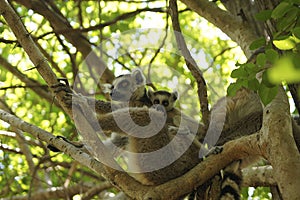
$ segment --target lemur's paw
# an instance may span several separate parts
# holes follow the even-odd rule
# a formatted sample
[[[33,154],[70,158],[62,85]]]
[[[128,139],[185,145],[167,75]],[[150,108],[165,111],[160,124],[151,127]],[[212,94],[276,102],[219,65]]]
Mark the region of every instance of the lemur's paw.
[[[213,147],[208,151],[207,156],[214,155],[221,153],[223,150],[223,146],[215,146]]]
[[[180,135],[187,135],[191,134],[191,133],[188,127],[184,126],[180,127],[173,126],[169,126],[168,128],[168,132],[173,135],[179,134]]]
[[[54,89],[54,93],[58,93],[62,91],[63,91],[67,93],[72,93],[72,91],[69,84],[68,80],[63,78],[59,78],[58,81],[60,81],[56,84],[49,86]],[[64,82],[59,82],[62,81]]]
[[[157,104],[156,104],[152,106],[152,108],[160,112],[164,113],[164,115],[166,115],[166,111],[164,107],[164,106]]]
[[[84,103],[88,103],[86,102],[88,101],[86,97],[85,97],[79,93],[66,93],[63,98],[63,101],[68,105],[73,106],[77,106]]]

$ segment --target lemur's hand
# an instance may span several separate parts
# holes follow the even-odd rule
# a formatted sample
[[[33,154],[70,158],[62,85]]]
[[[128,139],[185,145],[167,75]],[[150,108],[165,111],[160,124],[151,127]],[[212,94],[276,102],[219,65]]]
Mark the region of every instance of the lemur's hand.
[[[159,104],[155,104],[151,107],[154,109],[161,112],[165,115],[167,114],[166,111],[166,109],[164,108],[165,107]]]
[[[54,93],[58,93],[62,91],[66,92],[67,93],[72,93],[72,90],[67,79],[63,78],[58,78],[58,81],[59,83],[49,86],[54,89]]]
[[[63,97],[63,101],[66,105],[66,106],[70,108],[72,105],[72,94],[74,93],[71,88],[67,79],[63,78],[59,78],[58,81],[60,81],[56,84],[49,86],[53,89],[55,96],[58,93],[63,92],[61,91],[65,92],[65,95]]]

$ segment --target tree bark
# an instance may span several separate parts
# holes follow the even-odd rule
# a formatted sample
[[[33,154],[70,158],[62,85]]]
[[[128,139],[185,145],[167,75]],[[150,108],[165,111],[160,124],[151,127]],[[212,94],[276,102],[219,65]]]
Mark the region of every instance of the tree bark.
[[[280,88],[278,93],[274,100],[268,105],[264,108],[263,125],[261,130],[262,132],[261,142],[262,146],[266,146],[266,150],[264,153],[264,155],[271,164],[274,170],[274,177],[278,184],[280,191],[282,194],[283,199],[292,200],[299,199],[300,195],[300,189],[299,191],[300,181],[300,155],[296,146],[295,141],[293,137],[292,131],[291,118],[289,112],[289,105],[288,100],[283,88]]]

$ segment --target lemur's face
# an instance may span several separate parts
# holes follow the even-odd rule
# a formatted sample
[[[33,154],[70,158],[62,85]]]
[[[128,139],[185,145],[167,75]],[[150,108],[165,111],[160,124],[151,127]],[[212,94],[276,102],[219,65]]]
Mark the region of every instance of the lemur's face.
[[[169,111],[173,109],[174,108],[174,104],[177,99],[178,95],[177,92],[175,92],[171,93],[166,91],[160,90],[162,91],[157,91],[153,92],[152,90],[148,90],[148,96],[151,101],[153,105],[160,105],[164,107],[166,111]]]
[[[130,74],[122,75],[116,78],[113,82],[111,89],[110,95],[112,100],[126,102],[134,98],[138,98],[139,96],[144,94],[144,92],[145,78],[140,70],[135,70]]]

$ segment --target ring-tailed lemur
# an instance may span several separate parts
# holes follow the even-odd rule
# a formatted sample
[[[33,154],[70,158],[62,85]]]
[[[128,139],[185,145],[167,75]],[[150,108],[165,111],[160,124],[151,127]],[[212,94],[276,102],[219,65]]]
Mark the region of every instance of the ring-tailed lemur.
[[[108,113],[110,113],[114,110],[130,106],[131,107],[141,107],[145,105],[149,107],[152,105],[147,96],[145,86],[145,78],[142,72],[139,68],[135,68],[130,74],[126,74],[116,77],[112,84],[110,94],[111,98],[114,102],[109,102],[101,100],[96,100],[92,98],[85,97],[87,101],[95,110],[98,115],[102,115]],[[111,138],[106,140],[106,145],[113,152],[117,150],[115,146],[123,148],[128,144],[128,138],[125,136],[121,136],[117,134],[111,134]],[[66,103],[72,108],[72,104],[76,104],[76,94],[68,86],[68,82],[66,85],[62,84],[55,86],[55,91],[58,92],[62,90],[66,91],[68,93],[65,97]],[[49,149],[53,151],[59,151],[59,150],[49,144]],[[65,137],[64,140],[72,144],[75,144],[75,142],[68,141]],[[79,99],[84,96],[79,95]],[[58,136],[59,138],[63,138],[62,136]],[[114,145],[110,145],[112,141]],[[113,155],[118,155],[117,153]]]
[[[163,90],[155,91],[154,93],[150,88],[147,92],[148,97],[150,101],[151,101],[153,105],[160,105],[164,107],[167,112],[172,110],[174,109],[174,105],[176,101],[178,98],[178,94],[176,91],[171,93],[167,91]]]
[[[154,106],[158,104],[162,106],[167,113],[167,121],[168,125],[172,126],[179,127],[182,129],[188,129],[188,131],[195,135],[197,135],[198,140],[203,138],[201,137],[203,137],[205,133],[205,129],[203,124],[186,115],[174,106],[174,105],[177,100],[179,96],[179,95],[176,91],[171,93],[165,90],[153,91],[150,88],[147,92],[148,97]]]
[[[112,84],[110,95],[112,100],[116,101],[117,102],[126,102],[130,104],[126,106],[133,107],[140,107],[145,106],[150,107],[152,104],[147,95],[146,88],[145,89],[146,80],[142,72],[139,68],[135,68],[130,74],[119,75],[121,76],[116,77]]]

